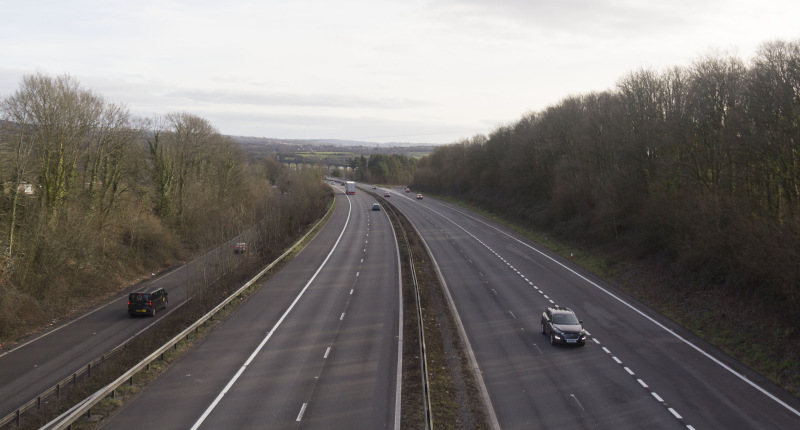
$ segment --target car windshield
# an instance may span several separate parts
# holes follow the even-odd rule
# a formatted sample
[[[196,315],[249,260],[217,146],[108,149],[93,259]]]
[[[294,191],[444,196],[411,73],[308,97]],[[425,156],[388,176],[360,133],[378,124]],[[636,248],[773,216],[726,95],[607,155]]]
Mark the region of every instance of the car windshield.
[[[578,325],[579,321],[577,317],[573,314],[554,314],[553,317],[553,324],[570,325]]]

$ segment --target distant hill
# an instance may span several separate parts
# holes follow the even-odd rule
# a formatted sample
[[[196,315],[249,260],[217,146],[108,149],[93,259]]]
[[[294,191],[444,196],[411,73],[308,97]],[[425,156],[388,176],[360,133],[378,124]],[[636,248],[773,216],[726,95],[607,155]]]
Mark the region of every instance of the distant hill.
[[[368,158],[373,154],[400,154],[415,158],[420,158],[433,152],[437,145],[431,144],[394,143],[383,143],[326,139],[283,139],[259,137],[231,136],[248,153],[252,155],[260,155],[269,154],[282,161],[301,162],[323,162],[331,164],[347,164],[349,159],[363,156]]]
[[[318,146],[365,147],[377,148],[396,147],[432,147],[436,144],[400,142],[392,142],[384,143],[334,139],[284,139],[260,137],[236,136],[230,136],[236,141],[243,144],[260,144],[268,146],[275,145],[305,145]]]

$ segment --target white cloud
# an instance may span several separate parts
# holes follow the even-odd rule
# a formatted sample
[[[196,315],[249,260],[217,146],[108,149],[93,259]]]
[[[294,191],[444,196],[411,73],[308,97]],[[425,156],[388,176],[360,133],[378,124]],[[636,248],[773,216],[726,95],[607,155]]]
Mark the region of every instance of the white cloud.
[[[685,65],[711,48],[734,49],[746,59],[760,43],[774,39],[795,40],[800,36],[795,17],[800,16],[800,3],[768,0],[762,2],[667,0],[655,3],[626,0],[543,1],[539,0],[400,0],[187,1],[137,1],[80,0],[21,2],[4,6],[4,21],[0,26],[0,97],[14,92],[25,73],[71,74],[85,86],[113,100],[126,103],[134,113],[144,116],[182,110],[205,116],[224,133],[289,138],[339,138],[363,136],[385,141],[408,135],[410,140],[444,143],[488,131],[499,124],[511,122],[527,111],[542,109],[569,95],[609,89],[625,74],[637,68]]]

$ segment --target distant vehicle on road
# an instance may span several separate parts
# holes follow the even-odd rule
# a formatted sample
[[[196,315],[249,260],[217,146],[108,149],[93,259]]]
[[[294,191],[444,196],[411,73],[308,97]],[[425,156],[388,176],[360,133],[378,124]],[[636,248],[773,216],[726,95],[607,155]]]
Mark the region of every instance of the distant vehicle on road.
[[[372,210],[375,211],[380,211],[380,205],[378,203],[374,203],[372,206]]]
[[[372,189],[376,189],[377,187],[373,185],[372,188]]]
[[[347,181],[346,184],[346,194],[350,195],[351,194],[355,195],[356,189],[355,182],[351,181]]]
[[[157,287],[138,292],[129,293],[128,308],[128,313],[130,316],[141,315],[146,315],[155,316],[157,310],[166,308],[168,301],[168,294],[163,288]]]
[[[234,253],[246,253],[247,249],[247,247],[246,243],[242,242],[235,244],[233,250]]]
[[[541,332],[545,335],[549,335],[550,343],[554,345],[559,343],[568,344],[574,344],[580,346],[585,345],[586,336],[586,332],[583,327],[582,323],[571,309],[555,305],[550,307],[542,314],[541,325]]]
[[[416,199],[421,199],[419,200],[423,199],[423,198],[422,194],[417,194],[416,197]]]
[[[389,192],[385,192],[387,193],[384,193],[384,197],[391,197],[390,193]]]
[[[410,191],[410,188],[406,187],[404,191],[407,193],[410,193],[411,189]]]

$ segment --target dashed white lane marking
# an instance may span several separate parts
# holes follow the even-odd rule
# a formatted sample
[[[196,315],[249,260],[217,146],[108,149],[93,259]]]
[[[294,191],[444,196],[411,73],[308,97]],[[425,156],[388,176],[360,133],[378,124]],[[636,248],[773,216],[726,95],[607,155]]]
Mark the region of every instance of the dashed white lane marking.
[[[264,347],[278,328],[288,316],[317,277],[334,253],[344,234],[349,223],[352,210],[352,204],[348,210],[348,214],[345,224],[336,241],[324,260],[302,289],[266,336],[251,354],[236,373],[191,428],[191,430],[197,430],[212,412],[226,394],[233,386],[251,363]]]
[[[328,347],[326,350],[325,354],[324,354],[323,358],[327,359],[331,349],[331,347]]]
[[[672,408],[667,406],[666,402],[656,392],[648,390],[650,388],[641,378],[636,378],[636,380],[642,387],[650,392],[651,396],[668,409],[670,413],[684,425],[689,429],[694,430],[692,426],[688,425],[683,421],[683,417],[676,411]],[[602,350],[609,354],[616,363],[622,365],[622,361],[617,356],[613,355],[609,349],[604,346],[603,345]],[[628,367],[623,365],[623,368],[630,376],[637,377],[634,371]],[[600,345],[600,341],[596,338],[592,338],[596,344]],[[587,336],[591,335],[587,332]]]
[[[343,319],[345,315],[345,313],[342,313],[340,317],[340,321],[343,320]]]
[[[520,275],[523,279],[536,289],[539,293],[543,295],[543,298],[548,299],[550,303],[555,304],[555,302],[546,295],[545,295],[543,290],[540,289],[535,285],[531,282],[509,262],[489,247],[479,239],[470,233],[462,227],[458,227],[471,236],[490,251],[516,273]],[[611,355],[612,358],[617,364],[622,365],[622,361],[617,357],[611,354],[611,351],[605,347],[601,347],[607,354]],[[681,415],[677,413],[674,409],[667,407],[671,414],[677,418],[683,425],[683,419]],[[663,399],[655,392],[651,392],[652,396],[665,406],[666,405]],[[635,377],[635,373],[629,368],[623,365],[624,370],[630,375]],[[637,378],[637,380],[641,386],[645,388],[649,388],[646,383],[642,380]],[[570,394],[575,400],[578,405],[583,409],[582,405],[580,403],[574,395]],[[516,318],[513,312],[509,310],[508,312],[515,320]],[[592,338],[595,343],[599,345],[600,341],[595,338]],[[492,289],[493,294],[498,295],[497,291],[494,289]],[[693,429],[693,426],[685,425],[689,429]],[[591,336],[590,333],[586,332],[586,336]],[[459,248],[459,253],[460,251],[463,255],[463,251]],[[455,241],[451,241],[452,244],[455,245]],[[606,291],[602,289],[598,286],[601,290]],[[457,226],[459,225],[453,222]],[[484,276],[481,274],[482,278]],[[582,278],[586,280],[585,278],[581,277]],[[612,295],[612,297],[616,297]]]
[[[307,403],[303,403],[303,404],[298,415],[296,419],[296,422],[300,422],[302,419],[302,417],[307,406]]]
[[[570,394],[570,395],[575,401],[581,409],[582,410],[586,411],[585,410],[582,405],[578,400],[577,398],[574,394]]]

